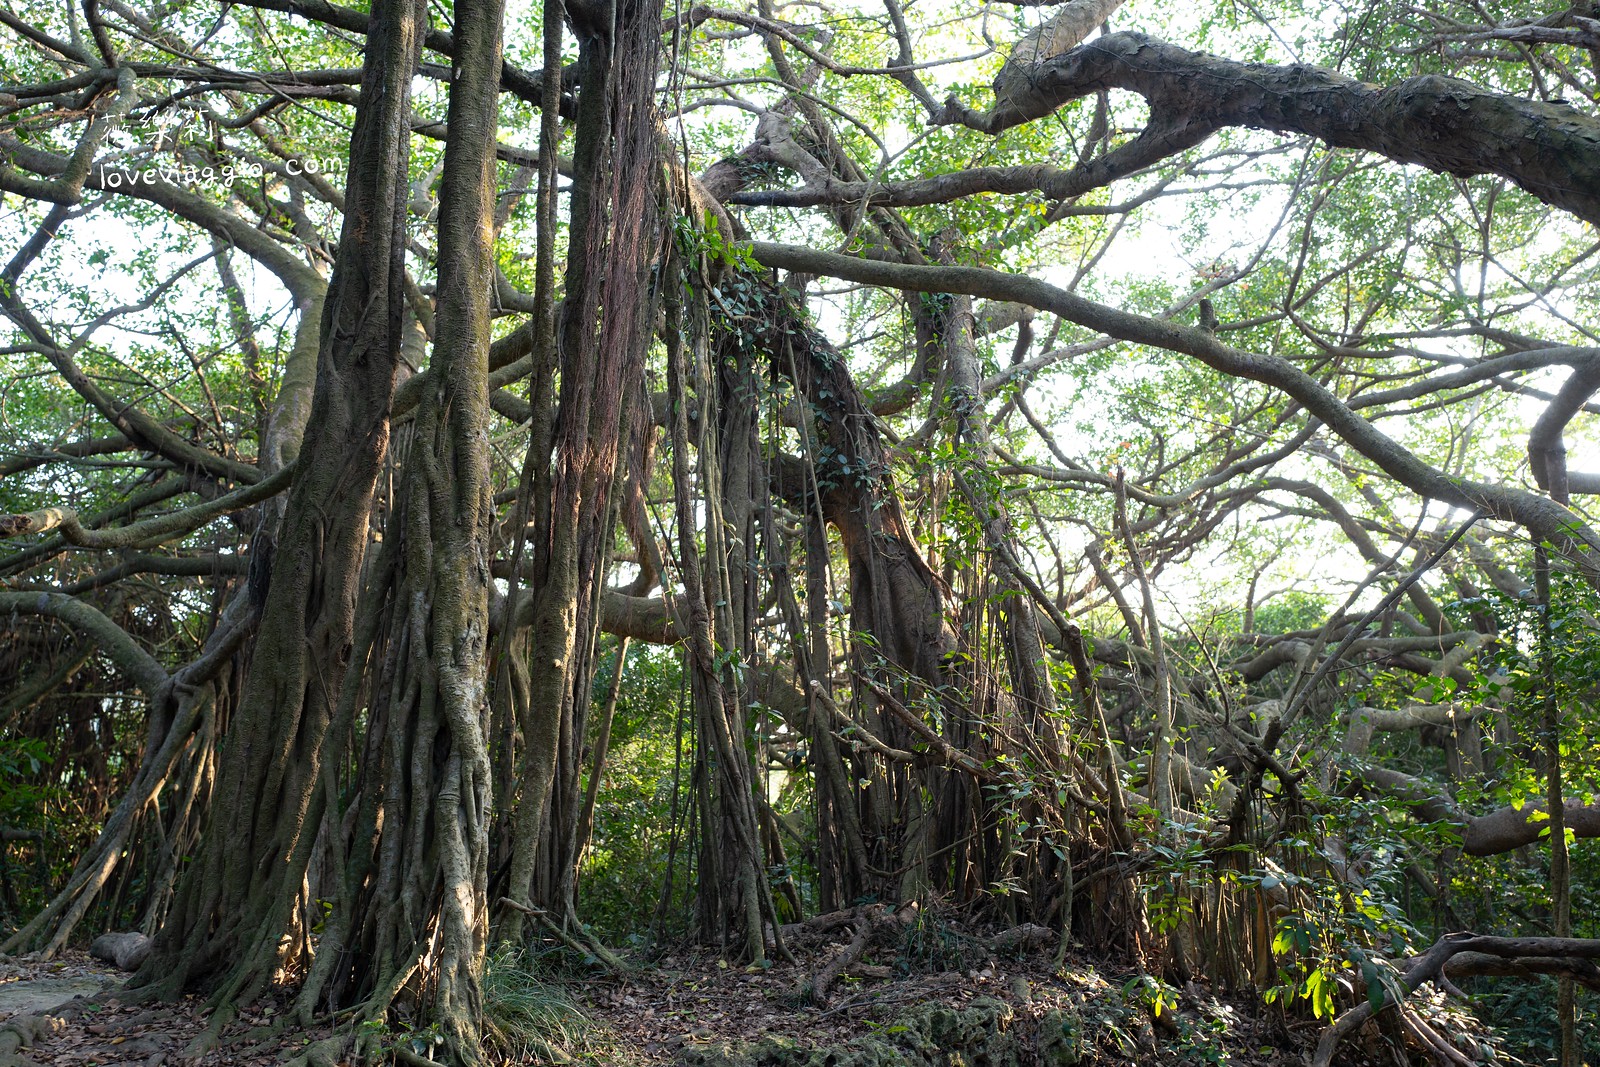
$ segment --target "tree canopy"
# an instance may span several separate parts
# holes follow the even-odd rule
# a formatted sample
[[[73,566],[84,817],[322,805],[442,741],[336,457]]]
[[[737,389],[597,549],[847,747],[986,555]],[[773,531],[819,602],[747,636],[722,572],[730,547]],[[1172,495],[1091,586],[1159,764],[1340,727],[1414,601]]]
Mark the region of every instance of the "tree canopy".
[[[308,1055],[332,1063],[399,1016],[437,1025],[437,1056],[468,1065],[484,1059],[482,965],[491,946],[549,935],[615,965],[591,927],[597,794],[619,738],[650,722],[671,742],[670,801],[651,811],[666,853],[636,905],[637,929],[700,939],[745,965],[785,956],[784,924],[868,903],[940,902],[995,922],[1039,924],[1132,958],[1162,981],[1201,975],[1296,1005],[1322,1022],[1319,1067],[1377,1013],[1434,1056],[1452,1039],[1409,995],[1486,974],[1555,981],[1550,1054],[1576,1066],[1596,971],[1600,697],[1600,6],[1489,0],[1154,4],[1111,0],[683,5],[620,0],[414,2],[11,0],[0,6],[0,191],[9,258],[0,273],[0,615],[0,820],[5,832],[5,951],[57,952],[79,934],[135,924],[155,940],[132,984],[156,996],[208,992],[219,1027],[272,982],[297,981],[296,1020],[363,1019]]]

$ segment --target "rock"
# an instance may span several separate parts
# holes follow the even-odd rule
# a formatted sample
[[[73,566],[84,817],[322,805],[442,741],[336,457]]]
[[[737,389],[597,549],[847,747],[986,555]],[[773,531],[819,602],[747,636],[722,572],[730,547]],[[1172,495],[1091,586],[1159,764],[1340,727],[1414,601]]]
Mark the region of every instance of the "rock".
[[[1084,1046],[1081,1020],[1074,1014],[1056,1009],[1051,1009],[1041,1016],[1038,1027],[1037,1048],[1040,1061],[1047,1067],[1075,1067],[1083,1060]]]
[[[78,997],[99,995],[105,984],[103,978],[85,978],[25,980],[0,984],[0,1020],[37,1013],[45,1013]]]
[[[1054,930],[1035,924],[1023,924],[996,935],[990,943],[994,951],[1001,953],[1013,953],[1018,954],[1053,944],[1059,935]]]
[[[132,932],[115,932],[101,935],[89,945],[89,953],[96,958],[113,964],[121,970],[130,971],[137,970],[145,961],[151,951],[151,939],[142,933]]]
[[[682,1050],[675,1061],[681,1067],[980,1067],[1027,1067],[1042,1063],[1048,1067],[1077,1067],[1083,1056],[1082,1024],[1077,1016],[1055,1010],[1045,1013],[1035,1038],[1032,1026],[1018,1025],[1012,1005],[992,998],[977,998],[964,1008],[928,1004],[914,1009],[845,1047],[807,1048],[787,1038],[770,1037],[752,1044],[696,1046]]]

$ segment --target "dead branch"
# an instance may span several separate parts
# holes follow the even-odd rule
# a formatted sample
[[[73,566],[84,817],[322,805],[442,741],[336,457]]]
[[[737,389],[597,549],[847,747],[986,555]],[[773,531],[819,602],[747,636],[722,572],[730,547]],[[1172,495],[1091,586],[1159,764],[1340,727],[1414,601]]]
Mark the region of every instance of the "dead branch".
[[[1420,956],[1413,958],[1398,981],[1398,986],[1407,996],[1428,981],[1439,982],[1444,979],[1446,965],[1457,955],[1470,952],[1505,960],[1562,958],[1578,961],[1600,960],[1600,939],[1558,938],[1515,938],[1484,936],[1463,932],[1447,934]],[[1340,1042],[1363,1025],[1367,1020],[1397,1003],[1393,991],[1387,990],[1376,1011],[1370,1001],[1362,1003],[1341,1014],[1322,1035],[1312,1061],[1312,1067],[1328,1067]]]
[[[832,986],[839,976],[856,964],[878,933],[885,928],[908,926],[920,912],[915,905],[895,910],[892,906],[879,904],[854,911],[854,935],[848,944],[813,973],[798,991],[801,999],[814,1003],[826,1003]],[[831,921],[846,913],[835,913],[834,916],[822,917]]]

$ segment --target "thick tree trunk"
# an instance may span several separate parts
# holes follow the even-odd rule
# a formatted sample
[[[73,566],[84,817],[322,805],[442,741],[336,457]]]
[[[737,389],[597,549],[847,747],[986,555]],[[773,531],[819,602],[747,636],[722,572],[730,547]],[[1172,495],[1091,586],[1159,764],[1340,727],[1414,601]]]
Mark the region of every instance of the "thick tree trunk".
[[[402,0],[380,0],[373,8],[360,107],[351,144],[344,227],[323,312],[315,392],[299,465],[279,534],[254,659],[243,700],[224,744],[214,816],[197,859],[183,877],[175,907],[134,983],[171,994],[188,985],[216,989],[220,1003],[228,1005],[270,980],[310,852],[317,821],[309,817],[321,762],[343,739],[329,736],[333,708],[349,663],[359,573],[366,548],[374,486],[388,448],[388,416],[401,340],[411,76],[418,59],[425,18],[421,5]]]
[[[416,676],[412,692],[388,724],[395,759],[384,764],[386,796],[404,795],[405,805],[384,805],[377,876],[397,893],[375,892],[369,903],[382,921],[368,983],[375,993],[364,1011],[372,1019],[388,1008],[383,994],[411,981],[407,971],[415,964],[417,993],[441,1033],[448,1062],[473,1065],[481,1061],[482,974],[488,931],[487,883],[490,769],[486,739],[490,572],[489,535],[494,515],[490,481],[488,372],[495,262],[493,252],[502,1],[458,0],[453,11],[455,39],[440,204],[436,336],[428,389],[419,405],[406,472],[407,483],[402,591],[394,616],[411,648],[403,671]],[[399,898],[418,906],[398,915],[391,905]]]

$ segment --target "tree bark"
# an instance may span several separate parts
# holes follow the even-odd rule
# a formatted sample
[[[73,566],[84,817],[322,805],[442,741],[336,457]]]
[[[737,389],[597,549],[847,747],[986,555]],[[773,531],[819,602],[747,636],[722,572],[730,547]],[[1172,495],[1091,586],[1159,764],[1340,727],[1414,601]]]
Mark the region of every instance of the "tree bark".
[[[321,763],[343,740],[328,737],[333,707],[349,662],[357,590],[376,478],[387,453],[389,412],[401,339],[411,77],[419,55],[424,7],[406,0],[380,0],[373,9],[362,96],[352,139],[343,231],[322,316],[315,392],[302,451],[312,459],[297,473],[280,531],[247,690],[224,745],[214,817],[198,857],[183,875],[175,908],[134,982],[171,995],[186,987],[212,988],[225,1009],[270,980],[317,827],[307,821]],[[216,1029],[225,1021],[226,1009],[215,1016]]]
[[[1148,100],[1152,119],[1139,140],[1188,148],[1223,127],[1238,126],[1309,135],[1337,147],[1357,148],[1460,177],[1482,174],[1500,174],[1541,200],[1593,223],[1600,223],[1600,122],[1568,106],[1496,93],[1453,78],[1422,74],[1385,89],[1314,66],[1243,63],[1191,51],[1143,34],[1127,31],[1107,35],[1038,64],[996,86],[995,106],[988,113],[974,113],[952,97],[934,122],[963,124],[992,134],[1047,115],[1069,101],[1112,88],[1134,91]]]

